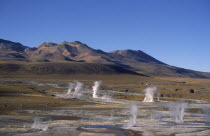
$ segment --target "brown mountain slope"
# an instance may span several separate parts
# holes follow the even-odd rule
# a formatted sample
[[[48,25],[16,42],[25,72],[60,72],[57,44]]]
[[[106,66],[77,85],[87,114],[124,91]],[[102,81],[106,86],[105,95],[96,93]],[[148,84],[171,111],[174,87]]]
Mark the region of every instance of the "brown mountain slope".
[[[28,47],[21,45],[23,44],[13,42],[6,40],[0,39],[0,60],[7,60],[5,61],[10,60],[21,61],[25,61],[29,60],[27,58],[27,54],[23,51]]]
[[[60,61],[70,61],[89,62],[100,62],[106,64],[114,64],[109,61],[106,59],[110,57],[105,52],[97,50],[95,50],[87,46],[87,45],[77,41],[73,41],[75,42],[62,42],[57,44],[53,43],[44,43],[36,47],[36,50],[32,52],[28,53],[29,57],[30,60],[35,61],[53,61],[51,62]]]
[[[150,63],[148,62],[153,62],[159,64],[164,64],[164,63],[158,60],[147,54],[142,51],[138,50],[133,50],[127,49],[129,50],[118,50],[110,52],[112,54],[116,54],[124,57],[130,59],[135,60],[141,62]]]
[[[205,72],[201,72],[177,67],[168,65],[160,61],[141,51],[137,50],[120,50],[116,51],[110,52],[110,56],[111,55],[116,58],[118,57],[118,64],[122,64],[125,66],[129,66],[128,69],[131,69],[140,73],[142,73],[146,75],[155,76],[162,76],[179,77],[183,77],[202,78],[210,78],[210,73]]]
[[[119,50],[108,53],[98,50],[93,49],[86,45],[78,41],[70,42],[53,43],[47,42],[40,45],[34,48],[28,48],[18,43],[14,43],[9,41],[5,42],[0,41],[0,59],[5,60],[18,60],[31,61],[54,62],[84,62],[93,63],[108,64],[112,64],[150,76],[161,76],[182,77],[205,78],[210,78],[210,73],[195,71],[176,67],[168,65],[139,50]],[[12,58],[11,54],[12,52]]]
[[[15,51],[20,52],[24,51],[27,47],[22,45],[23,44],[13,42],[6,40],[0,39],[0,50],[3,51]]]

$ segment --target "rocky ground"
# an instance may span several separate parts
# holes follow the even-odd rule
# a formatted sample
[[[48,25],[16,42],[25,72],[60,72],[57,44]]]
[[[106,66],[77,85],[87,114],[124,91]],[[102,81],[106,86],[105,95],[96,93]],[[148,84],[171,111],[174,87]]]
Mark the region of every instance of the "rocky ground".
[[[2,78],[0,83],[1,95],[0,99],[1,103],[0,107],[1,111],[0,118],[0,135],[9,136],[17,135],[18,136],[55,136],[59,135],[74,136],[142,136],[161,136],[165,135],[188,136],[195,136],[199,135],[206,136],[210,135],[210,105],[207,101],[201,100],[182,98],[178,98],[174,99],[166,97],[160,97],[159,102],[155,95],[155,103],[145,103],[141,102],[144,97],[142,93],[135,93],[135,91],[122,91],[118,88],[109,88],[109,86],[101,86],[99,98],[92,98],[92,91],[90,86],[84,86],[79,95],[73,98],[66,96],[68,88],[68,84],[60,80],[55,82],[33,80]],[[185,105],[184,107],[183,120],[178,122],[174,117],[176,116],[170,105],[173,105],[177,101],[182,101]],[[138,111],[132,125],[127,125],[131,122],[133,115],[131,107],[134,102],[137,107]],[[110,97],[101,97],[105,95]],[[135,99],[130,99],[130,97]]]

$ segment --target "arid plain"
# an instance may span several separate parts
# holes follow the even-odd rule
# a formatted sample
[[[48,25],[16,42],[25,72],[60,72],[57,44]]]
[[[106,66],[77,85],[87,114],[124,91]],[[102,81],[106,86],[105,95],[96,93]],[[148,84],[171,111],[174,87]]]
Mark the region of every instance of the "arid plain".
[[[12,74],[1,74],[0,87],[0,91],[1,127],[0,131],[1,135],[75,135],[112,135],[150,135],[154,136],[165,135],[208,135],[210,131],[208,120],[209,114],[210,79],[204,79],[183,78],[167,77],[147,77],[139,75],[121,74],[115,74],[109,75],[105,74],[95,75],[94,74],[58,75]],[[188,105],[185,109],[183,123],[176,123],[170,115],[171,113],[167,104],[177,101],[183,101]],[[68,91],[69,82],[80,81],[83,85],[79,95],[75,97],[65,97]],[[158,93],[154,94],[154,102],[150,103],[143,103],[144,95],[143,89],[152,86],[158,87]],[[138,108],[138,112],[135,125],[131,127],[125,125],[130,120],[131,112],[129,106],[134,101]],[[99,98],[92,98],[92,87],[94,81],[103,81],[98,91]],[[32,127],[37,120],[38,127]],[[101,96],[108,96],[103,98]]]

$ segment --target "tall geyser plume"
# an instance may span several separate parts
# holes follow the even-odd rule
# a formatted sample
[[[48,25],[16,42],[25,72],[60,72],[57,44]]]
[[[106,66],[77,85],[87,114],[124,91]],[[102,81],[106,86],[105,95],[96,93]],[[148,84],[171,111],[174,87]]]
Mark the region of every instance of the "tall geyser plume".
[[[67,97],[71,97],[73,88],[75,84],[71,82],[70,84],[69,82],[69,86],[68,91],[66,95]]]
[[[144,98],[143,102],[154,102],[154,94],[157,90],[157,87],[146,87],[148,88],[144,89],[145,94],[145,98]]]
[[[124,127],[133,127],[136,123],[136,119],[138,115],[138,110],[137,103],[135,102],[131,102],[129,106],[130,115],[130,119],[128,123],[124,125],[126,126]]]
[[[92,86],[93,92],[93,98],[98,98],[98,91],[100,86],[102,82],[103,81],[95,81],[94,84],[93,88]]]
[[[182,101],[176,101],[178,102],[168,104],[168,107],[171,113],[170,114],[170,115],[175,122],[178,123],[183,123],[183,119],[186,106],[187,108],[187,103],[186,103]]]
[[[75,90],[73,96],[73,97],[77,96],[82,88],[83,84],[82,83],[77,81],[76,84]]]

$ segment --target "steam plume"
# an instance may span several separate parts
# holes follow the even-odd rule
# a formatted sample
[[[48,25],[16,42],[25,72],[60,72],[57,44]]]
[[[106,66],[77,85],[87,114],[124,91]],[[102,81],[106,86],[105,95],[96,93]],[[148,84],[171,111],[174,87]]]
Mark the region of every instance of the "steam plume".
[[[124,126],[127,127],[133,127],[136,123],[136,119],[138,115],[138,110],[137,103],[135,102],[131,102],[129,107],[130,113],[130,118],[129,122]]]
[[[100,86],[102,82],[103,81],[95,81],[94,84],[93,88],[92,86],[93,90],[93,98],[98,98],[99,96],[98,95],[98,91]]]
[[[82,83],[77,81],[76,84],[75,90],[73,96],[73,97],[78,96],[80,91],[81,91],[83,84]]]
[[[157,90],[157,87],[148,87],[144,90],[145,94],[145,97],[143,101],[144,102],[154,102],[153,96],[154,98],[154,94]]]
[[[187,104],[185,102],[181,101],[177,101],[176,103],[172,103],[168,104],[168,107],[171,113],[171,116],[173,120],[177,123],[183,123],[183,120],[185,109],[187,106]]]
[[[67,97],[71,97],[73,88],[75,85],[75,84],[71,82],[70,84],[69,82],[69,86],[68,91],[66,95]]]

